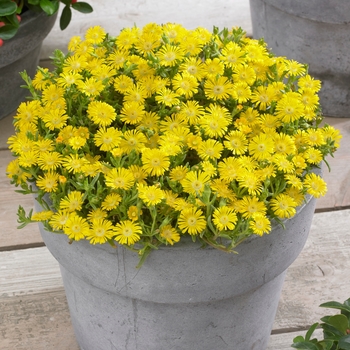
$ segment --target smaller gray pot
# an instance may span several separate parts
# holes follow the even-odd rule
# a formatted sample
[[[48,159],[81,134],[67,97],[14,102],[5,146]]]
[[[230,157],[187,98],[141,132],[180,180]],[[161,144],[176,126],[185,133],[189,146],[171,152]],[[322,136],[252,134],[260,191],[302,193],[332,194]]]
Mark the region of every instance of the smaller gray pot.
[[[350,4],[349,0],[250,0],[250,7],[254,38],[264,38],[268,45],[277,56],[283,56],[308,64],[310,74],[322,82],[322,87],[319,94],[323,115],[331,117],[350,117]]]
[[[4,42],[4,44],[0,49],[0,120],[16,110],[21,101],[25,100],[25,98],[29,93],[27,89],[20,88],[24,83],[19,73],[25,70],[32,78],[35,74],[39,61],[42,42],[51,30],[55,22],[57,15],[48,16],[43,12],[26,11],[23,15],[20,27],[15,37]]]

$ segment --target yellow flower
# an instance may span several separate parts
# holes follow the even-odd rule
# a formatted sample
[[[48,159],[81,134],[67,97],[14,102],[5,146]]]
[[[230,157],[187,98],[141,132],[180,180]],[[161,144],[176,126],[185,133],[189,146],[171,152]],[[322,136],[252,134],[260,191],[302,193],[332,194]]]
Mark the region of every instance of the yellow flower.
[[[120,195],[116,193],[111,193],[106,196],[101,205],[101,207],[103,210],[110,211],[118,207],[118,206],[122,199]]]
[[[247,151],[247,147],[248,143],[246,136],[240,131],[234,130],[236,131],[232,131],[225,136],[225,139],[224,144],[227,149],[231,150],[233,154],[235,154],[239,155],[243,154]]]
[[[45,191],[46,192],[54,192],[57,190],[59,174],[53,172],[49,172],[45,174],[43,175],[45,176],[39,176],[36,182],[37,187]]]
[[[58,210],[57,212],[53,214],[50,218],[49,223],[54,230],[57,231],[62,230],[66,223],[69,217],[69,211],[67,210]]]
[[[83,199],[83,195],[81,192],[77,191],[72,191],[65,197],[60,201],[60,209],[63,210],[67,210],[70,212],[78,211],[82,209]]]
[[[166,242],[171,244],[172,245],[180,240],[180,236],[176,230],[177,229],[175,229],[169,225],[166,225],[160,229],[160,236],[164,238],[165,238]]]
[[[259,213],[254,215],[253,215],[252,219],[249,223],[249,226],[253,233],[258,235],[261,236],[266,233],[267,235],[271,230],[271,223],[269,219],[264,215]]]
[[[95,96],[99,95],[104,88],[104,86],[103,82],[93,77],[89,78],[85,79],[87,80],[79,80],[77,81],[77,85],[80,91],[84,93],[87,96]]]
[[[161,189],[154,185],[150,186],[145,185],[141,184],[138,184],[138,194],[140,199],[142,199],[145,204],[148,205],[152,206],[160,203],[165,196],[164,192]]]
[[[217,141],[212,139],[208,139],[208,140],[202,142],[199,147],[198,152],[199,156],[204,160],[213,159],[218,159],[221,157],[221,153],[223,150],[223,145]]]
[[[217,228],[221,231],[224,230],[233,230],[237,221],[237,216],[232,209],[226,206],[222,206],[214,210],[213,217],[213,222]]]
[[[279,194],[279,195],[272,199],[271,200],[271,207],[275,214],[280,218],[289,218],[293,217],[296,213],[295,206],[296,208],[297,204],[293,198],[288,196],[288,195],[283,194]]]
[[[111,221],[103,219],[94,219],[96,220],[92,220],[89,233],[85,236],[90,242],[92,244],[102,244],[106,242],[108,240],[112,239],[115,234],[115,229]]]
[[[19,160],[17,159],[13,159],[8,165],[6,169],[6,173],[9,178],[14,180],[16,184],[25,183],[27,180],[31,175],[30,173],[24,171],[19,165]]]
[[[165,105],[166,106],[171,107],[180,103],[180,100],[177,98],[179,97],[178,93],[173,92],[171,89],[165,88],[163,88],[158,91],[155,99],[158,102]]]
[[[209,79],[205,82],[204,87],[205,95],[209,98],[215,100],[223,100],[229,98],[232,93],[233,85],[228,79],[227,77],[222,76],[214,78],[210,79]]]
[[[118,167],[120,168],[114,168],[109,171],[105,176],[105,182],[107,186],[113,189],[121,189],[126,190],[130,189],[133,185],[134,184],[134,180],[133,173],[129,170],[124,168]]]
[[[124,104],[122,109],[120,113],[121,113],[121,117],[120,118],[124,123],[133,125],[139,123],[143,118],[145,112],[144,110],[144,106],[140,104],[137,102],[130,102]]]
[[[325,182],[320,176],[313,173],[305,175],[304,186],[307,191],[307,193],[317,198],[318,198],[325,195],[327,191],[327,186]]]
[[[135,221],[138,220],[140,215],[142,215],[142,211],[137,208],[139,207],[135,206],[130,206],[127,212],[128,217],[131,221]]]
[[[46,221],[50,219],[54,213],[50,210],[45,210],[47,211],[42,211],[34,213],[31,217],[31,220],[36,221]]]
[[[184,95],[187,99],[193,96],[198,90],[197,85],[198,87],[198,83],[196,79],[196,78],[188,73],[178,73],[173,79],[173,86],[176,93],[180,95]]]
[[[115,235],[116,233],[115,239],[117,242],[121,244],[132,245],[138,241],[139,241],[140,237],[142,233],[142,229],[140,225],[129,220],[125,220],[117,224],[115,230]]]
[[[185,178],[181,181],[181,183],[185,192],[196,195],[200,194],[204,191],[205,187],[205,186],[210,180],[210,176],[207,174],[203,172],[197,171],[199,172],[191,171],[187,173]]]
[[[253,137],[249,144],[249,152],[254,159],[261,160],[269,159],[274,150],[274,143],[272,139],[265,134],[260,134],[254,137]]]
[[[95,145],[99,147],[103,151],[109,151],[116,147],[120,144],[121,140],[121,137],[122,133],[118,130],[115,128],[111,127],[106,129],[104,128],[99,129],[99,130],[95,135],[94,139]]]
[[[216,58],[212,59],[206,59],[205,62],[205,68],[204,66],[206,76],[209,78],[214,78],[219,75],[223,75],[224,71],[224,64],[218,59],[220,58]]]
[[[267,209],[264,203],[260,201],[257,197],[253,196],[246,196],[242,198],[242,199],[239,203],[239,211],[245,219],[246,218],[251,218],[255,216],[256,214],[260,214],[265,215]]]
[[[95,27],[91,27],[86,31],[85,38],[87,41],[93,44],[100,44],[104,39],[106,35],[106,33],[102,27],[98,26],[93,26]]]
[[[304,112],[304,107],[302,103],[299,98],[298,98],[292,93],[288,92],[277,102],[276,111],[276,116],[282,120],[283,122],[287,122],[287,123],[296,121],[302,117]]]
[[[105,102],[97,101],[93,101],[89,103],[87,111],[87,115],[92,119],[94,123],[105,127],[110,125],[116,118],[116,114],[115,110],[112,106]]]
[[[78,241],[84,238],[89,235],[90,231],[90,228],[88,223],[86,219],[80,216],[75,213],[71,213],[73,214],[70,214],[64,226],[63,230],[66,235],[72,240]]]
[[[188,208],[181,211],[180,214],[178,221],[178,226],[183,233],[189,233],[190,235],[194,235],[199,234],[205,230],[206,226],[206,221],[204,216],[202,210],[191,207],[192,208]]]
[[[156,56],[158,57],[160,65],[164,66],[168,66],[172,67],[172,66],[176,65],[177,61],[179,61],[183,56],[183,52],[181,48],[174,45],[165,44],[157,53]]]
[[[148,174],[153,175],[159,176],[164,174],[166,170],[168,170],[170,163],[168,155],[164,152],[158,149],[151,149],[145,148],[142,152],[142,158],[143,168]]]

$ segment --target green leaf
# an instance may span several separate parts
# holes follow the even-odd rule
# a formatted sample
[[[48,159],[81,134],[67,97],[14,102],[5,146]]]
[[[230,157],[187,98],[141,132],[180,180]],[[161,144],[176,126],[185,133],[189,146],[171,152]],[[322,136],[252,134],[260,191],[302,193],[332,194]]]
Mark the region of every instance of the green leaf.
[[[319,343],[322,347],[323,350],[332,350],[332,349],[334,342],[331,340],[323,340],[319,342]]]
[[[63,30],[68,26],[71,20],[72,14],[70,7],[71,6],[65,6],[62,12],[60,20],[60,29]]]
[[[4,17],[16,13],[17,8],[17,4],[14,2],[9,0],[7,1],[0,1],[0,17]]]
[[[350,350],[350,334],[348,335],[347,335],[343,337],[339,340],[338,345],[339,349],[344,350]]]
[[[328,323],[332,326],[336,328],[338,330],[343,334],[346,334],[346,332],[348,328],[348,320],[346,316],[342,314],[338,314],[338,315],[331,316],[328,320]]]
[[[312,325],[307,332],[305,336],[305,340],[308,341],[309,341],[313,333],[319,324],[317,323],[316,323]]]
[[[8,24],[0,28],[0,38],[4,40],[8,40],[12,38],[17,32],[18,28],[18,26]]]
[[[300,336],[296,336],[293,340],[294,343],[303,342],[305,341],[304,337],[299,335]]]
[[[44,12],[45,12],[50,16],[54,14],[58,11],[59,6],[59,2],[56,0],[51,0],[53,1],[47,0],[40,0],[40,6]]]
[[[345,303],[344,304],[334,301],[329,301],[331,302],[327,302],[320,305],[320,307],[323,307],[337,309],[345,311],[350,312],[350,305]]]
[[[310,342],[298,342],[293,344],[292,343],[292,347],[297,349],[308,350],[320,350],[320,348],[316,345]]]
[[[79,1],[73,4],[72,3],[72,8],[82,13],[90,13],[94,10],[93,9],[90,4],[83,2]]]

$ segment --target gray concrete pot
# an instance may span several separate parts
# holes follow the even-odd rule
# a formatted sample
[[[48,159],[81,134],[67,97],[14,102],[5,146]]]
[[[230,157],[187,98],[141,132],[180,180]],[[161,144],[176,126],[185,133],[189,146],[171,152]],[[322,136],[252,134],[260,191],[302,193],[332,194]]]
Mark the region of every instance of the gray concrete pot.
[[[43,12],[26,11],[23,15],[20,27],[15,37],[9,40],[5,41],[4,45],[0,48],[0,120],[16,110],[21,101],[25,100],[25,98],[29,93],[27,89],[19,88],[24,82],[18,73],[26,70],[29,75],[33,77],[39,62],[41,46],[43,41],[51,30],[56,20],[57,14],[49,17]]]
[[[310,74],[322,81],[322,88],[320,92],[320,100],[324,115],[334,117],[350,117],[350,1],[344,0],[250,0],[250,6],[254,38],[264,38],[268,45],[276,55],[290,58],[309,65]]]
[[[115,250],[108,245],[91,245],[86,241],[78,241],[68,245],[67,236],[44,231],[42,224],[40,228],[45,244],[59,263],[77,341],[82,350],[162,350],[166,349],[189,350],[263,350],[267,347],[286,270],[299,254],[308,236],[315,206],[315,198],[300,209],[295,217],[285,222],[286,230],[277,225],[268,236],[249,238],[237,248],[238,254],[230,254],[211,248],[202,248],[189,239],[170,247],[164,247],[152,252],[140,269],[134,268],[138,263],[138,255],[120,246]]]

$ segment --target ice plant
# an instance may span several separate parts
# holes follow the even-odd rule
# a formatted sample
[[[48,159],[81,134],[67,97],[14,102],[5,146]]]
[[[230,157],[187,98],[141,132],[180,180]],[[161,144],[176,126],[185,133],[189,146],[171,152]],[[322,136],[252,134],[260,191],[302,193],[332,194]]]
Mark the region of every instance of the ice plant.
[[[84,38],[74,36],[70,41],[68,55],[56,50],[54,54],[55,71],[39,68],[33,81],[23,72],[32,99],[21,104],[14,119],[16,133],[7,140],[15,158],[8,166],[7,175],[15,185],[21,187],[23,193],[34,193],[44,211],[26,214],[21,206],[18,213],[21,226],[34,221],[42,221],[48,230],[66,234],[71,241],[86,239],[93,244],[121,244],[140,253],[141,260],[154,248],[164,245],[174,245],[186,236],[226,251],[231,251],[248,236],[269,234],[273,220],[280,222],[292,217],[308,195],[318,197],[326,194],[326,183],[312,171],[339,146],[340,133],[331,126],[320,126],[322,119],[318,98],[320,83],[308,75],[307,66],[272,54],[263,42],[247,38],[241,28],[209,31],[203,28],[188,30],[177,24],[158,25],[151,23],[142,28],[126,28],[115,38],[97,26],[89,29]]]

